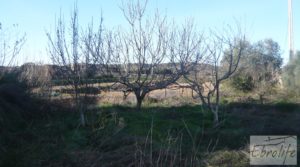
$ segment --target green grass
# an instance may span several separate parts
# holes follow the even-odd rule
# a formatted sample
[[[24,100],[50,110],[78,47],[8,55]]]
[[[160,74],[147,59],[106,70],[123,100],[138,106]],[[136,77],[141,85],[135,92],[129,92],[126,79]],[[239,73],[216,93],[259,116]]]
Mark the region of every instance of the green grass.
[[[138,113],[133,106],[119,106],[107,105],[96,108],[87,112],[88,125],[84,127],[79,126],[79,115],[63,107],[36,101],[29,101],[33,104],[24,108],[25,104],[19,105],[13,105],[2,100],[0,110],[0,166],[91,166],[95,163],[110,166],[130,163],[136,159],[135,155],[139,149],[149,156],[157,157],[159,151],[171,150],[167,154],[173,155],[178,154],[178,150],[182,151],[182,155],[189,157],[195,154],[201,161],[205,161],[216,166],[222,159],[226,159],[227,164],[241,162],[240,166],[245,166],[246,161],[244,156],[239,152],[249,144],[249,135],[300,135],[300,108],[298,104],[288,103],[280,103],[264,105],[243,103],[231,103],[223,106],[220,114],[222,123],[220,127],[213,129],[212,122],[213,118],[211,113],[202,109],[200,105],[192,105],[177,107],[155,106],[146,106]]]
[[[183,128],[183,120],[187,121],[189,126],[196,127],[200,127],[204,123],[206,127],[210,125],[211,121],[204,121],[211,119],[211,114],[205,111],[202,111],[201,107],[197,106],[188,107],[187,105],[182,107],[175,107],[171,108],[163,107],[158,107],[152,108],[154,107],[145,108],[140,112],[134,112],[132,108],[128,108],[122,111],[118,112],[120,117],[124,117],[128,125],[128,130],[130,133],[134,133],[133,129],[138,125],[144,126],[136,130],[142,133],[144,133],[148,131],[151,125],[152,119],[153,121],[155,131],[164,131],[168,129],[177,128]]]

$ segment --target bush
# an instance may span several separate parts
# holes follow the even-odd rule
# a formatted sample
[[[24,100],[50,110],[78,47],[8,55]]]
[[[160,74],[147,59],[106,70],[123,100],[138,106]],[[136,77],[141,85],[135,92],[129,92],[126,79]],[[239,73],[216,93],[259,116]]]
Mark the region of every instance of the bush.
[[[283,75],[283,80],[284,88],[285,86],[287,92],[290,96],[294,96],[295,97],[300,95],[300,52],[298,52],[296,58],[292,61],[287,64],[284,68]]]
[[[208,166],[228,167],[240,167],[247,166],[249,165],[249,161],[247,155],[245,155],[243,151],[233,151],[226,150],[222,151],[218,151],[212,154],[208,159]]]
[[[253,80],[254,79],[250,76],[245,76],[240,75],[233,77],[231,82],[232,82],[233,87],[238,90],[245,92],[248,92],[253,90],[255,86]]]

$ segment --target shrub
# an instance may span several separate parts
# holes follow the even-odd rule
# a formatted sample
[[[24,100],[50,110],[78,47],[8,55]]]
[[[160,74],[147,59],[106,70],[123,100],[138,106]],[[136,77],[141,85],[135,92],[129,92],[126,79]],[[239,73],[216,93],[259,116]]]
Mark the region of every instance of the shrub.
[[[221,151],[218,151],[209,156],[207,164],[208,162],[209,166],[228,167],[240,167],[247,166],[249,165],[249,161],[247,155],[245,155],[243,151],[234,151],[225,150]]]
[[[251,76],[243,75],[245,76],[241,75],[240,75],[233,77],[231,82],[232,82],[233,87],[238,90],[245,92],[248,92],[253,90],[255,85],[254,86],[253,78]]]
[[[283,75],[283,83],[287,93],[288,93],[289,96],[293,96],[295,97],[300,95],[300,52],[298,52],[295,59],[287,64],[284,68]]]

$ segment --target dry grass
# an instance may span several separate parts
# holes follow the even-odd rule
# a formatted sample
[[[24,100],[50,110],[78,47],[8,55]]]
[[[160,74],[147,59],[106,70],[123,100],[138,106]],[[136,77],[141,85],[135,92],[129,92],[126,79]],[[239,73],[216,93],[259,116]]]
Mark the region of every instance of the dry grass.
[[[192,96],[196,96],[196,93],[192,89],[188,88],[188,85],[183,83],[184,84],[177,85],[173,84],[164,89],[155,90],[149,93],[145,98],[145,103],[153,104],[158,103],[164,103],[172,105],[196,103]],[[136,103],[136,99],[134,93],[131,91],[125,99],[124,94],[121,90],[111,89],[108,88],[114,84],[112,83],[100,83],[98,84],[94,84],[90,86],[97,88],[102,88],[106,87],[106,89],[101,91],[101,93],[87,95],[98,99],[98,104],[113,104],[132,105]],[[70,99],[73,97],[71,93],[66,93],[66,90],[72,90],[72,86],[68,85],[64,86],[53,86],[51,89],[52,92],[49,94],[52,94],[51,99],[56,100],[65,100]],[[38,94],[42,92],[41,88],[35,88],[31,91],[35,94]]]
[[[187,98],[191,100],[192,101],[193,100],[192,95],[192,90],[188,88],[173,89],[168,88],[164,89],[155,90],[151,92],[146,96],[146,100],[148,100],[154,103],[156,103],[169,100],[171,99],[176,101],[176,99]],[[99,103],[121,104],[132,104],[136,103],[136,99],[134,93],[131,92],[125,99],[122,92],[120,91],[103,91],[99,96]]]

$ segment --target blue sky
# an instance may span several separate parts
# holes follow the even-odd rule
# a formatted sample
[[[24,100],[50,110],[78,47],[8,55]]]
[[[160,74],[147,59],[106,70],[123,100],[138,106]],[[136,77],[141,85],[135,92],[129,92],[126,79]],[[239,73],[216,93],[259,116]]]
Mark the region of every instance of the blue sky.
[[[200,30],[204,30],[210,28],[220,28],[227,24],[232,24],[236,20],[240,21],[242,26],[246,29],[249,40],[253,42],[267,38],[272,38],[280,44],[285,62],[287,62],[288,52],[287,11],[287,0],[149,0],[148,7],[150,15],[156,8],[162,13],[167,15],[169,19],[173,19],[177,22],[181,22],[188,18],[193,18]],[[55,17],[62,11],[65,18],[68,18],[74,5],[74,0],[0,0],[0,21],[4,27],[9,27],[14,24],[18,24],[18,31],[26,33],[27,40],[18,61],[20,64],[26,61],[35,62],[40,61],[46,63],[50,61],[46,50],[47,46],[47,41],[46,32],[51,31],[55,22]],[[95,21],[100,18],[102,10],[105,26],[109,28],[121,25],[126,25],[120,7],[122,0],[77,0],[80,24],[83,26],[87,25],[92,19]],[[300,1],[294,0],[294,18],[295,48],[300,50],[300,43],[298,39],[300,26],[300,11],[296,8],[300,6]]]

